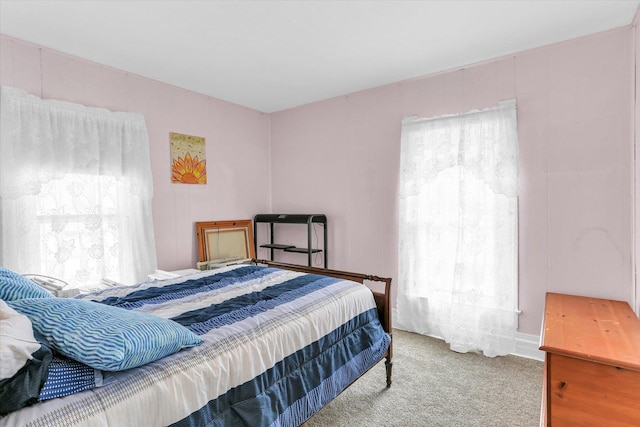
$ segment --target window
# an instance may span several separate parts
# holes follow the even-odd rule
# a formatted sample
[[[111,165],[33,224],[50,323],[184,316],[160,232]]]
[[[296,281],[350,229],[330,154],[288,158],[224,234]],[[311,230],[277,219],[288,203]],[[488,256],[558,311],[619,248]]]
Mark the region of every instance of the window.
[[[63,277],[79,288],[90,288],[100,283],[103,278],[120,278],[119,243],[124,236],[118,220],[118,206],[116,194],[116,181],[114,177],[97,175],[69,174],[62,178],[45,183],[37,200],[36,217],[38,221],[40,264],[32,267],[38,271],[43,271],[54,277]]]
[[[59,101],[43,100],[19,90],[3,87],[2,96],[0,154],[0,200],[2,239],[1,264],[21,273],[45,274],[65,280],[74,287],[88,289],[96,287],[104,278],[123,283],[134,283],[142,280],[157,267],[151,215],[151,198],[153,193],[150,168],[148,140],[144,119],[140,114],[112,112]]]
[[[517,262],[518,256],[517,219],[518,154],[515,101],[504,103],[498,108],[454,116],[425,119],[405,118],[402,131],[400,193],[398,322],[405,329],[441,337],[456,351],[482,350],[488,357],[515,351],[515,333],[517,325]]]

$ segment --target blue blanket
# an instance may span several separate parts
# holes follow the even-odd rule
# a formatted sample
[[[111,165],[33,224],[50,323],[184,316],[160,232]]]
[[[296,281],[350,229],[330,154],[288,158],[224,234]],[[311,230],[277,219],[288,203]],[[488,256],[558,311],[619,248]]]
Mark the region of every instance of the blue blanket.
[[[41,403],[12,414],[12,420],[22,425],[103,425],[108,420],[107,425],[208,426],[298,426],[333,399],[351,383],[384,357],[391,339],[381,328],[371,291],[360,283],[258,266],[229,267],[169,280],[148,282],[132,287],[122,287],[80,296],[101,303],[149,313],[178,322],[204,338],[203,344],[137,368],[115,374],[115,382],[104,387]]]

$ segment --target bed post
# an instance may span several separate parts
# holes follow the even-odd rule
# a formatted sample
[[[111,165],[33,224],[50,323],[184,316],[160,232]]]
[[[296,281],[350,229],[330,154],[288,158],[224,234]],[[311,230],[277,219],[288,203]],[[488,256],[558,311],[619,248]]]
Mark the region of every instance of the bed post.
[[[373,293],[377,308],[380,321],[384,330],[392,337],[392,327],[390,302],[391,278],[383,278],[376,276],[371,276],[365,275],[364,279],[367,280],[385,283],[384,292],[380,292],[372,291]],[[387,389],[391,386],[392,367],[393,339],[392,339],[387,353],[385,363],[387,382]]]
[[[384,291],[380,292],[372,290],[380,321],[384,331],[388,333],[391,337],[391,341],[385,357],[386,383],[387,388],[391,387],[393,345],[391,314],[390,298],[391,284],[392,279],[357,273],[308,266],[289,264],[268,260],[252,259],[250,263],[266,265],[272,267],[307,273],[317,274],[354,281],[363,284],[365,280],[384,283]]]

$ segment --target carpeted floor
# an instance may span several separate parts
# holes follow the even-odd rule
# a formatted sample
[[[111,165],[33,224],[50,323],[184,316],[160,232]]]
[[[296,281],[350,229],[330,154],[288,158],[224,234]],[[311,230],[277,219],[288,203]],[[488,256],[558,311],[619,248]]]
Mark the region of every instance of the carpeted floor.
[[[450,351],[447,344],[440,340],[399,330],[394,330],[393,385],[387,390],[384,362],[378,364],[304,424],[305,427],[403,426],[429,427],[433,426],[530,427],[539,426],[543,362],[512,356],[488,358],[476,353],[461,354]]]

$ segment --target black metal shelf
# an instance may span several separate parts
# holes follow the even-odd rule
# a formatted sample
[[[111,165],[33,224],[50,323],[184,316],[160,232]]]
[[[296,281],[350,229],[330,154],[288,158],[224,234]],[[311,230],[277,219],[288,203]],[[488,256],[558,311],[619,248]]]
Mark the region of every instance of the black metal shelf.
[[[326,269],[328,265],[327,250],[327,220],[326,215],[322,214],[259,214],[254,217],[254,245],[257,254],[258,243],[257,242],[257,227],[259,223],[268,223],[270,227],[270,239],[269,243],[260,245],[259,247],[270,249],[271,260],[274,260],[274,250],[282,250],[287,252],[308,254],[308,265],[312,267],[312,254],[323,252],[324,258],[324,266]],[[274,225],[280,223],[285,224],[307,224],[308,248],[303,248],[290,245],[273,243],[274,239]],[[324,231],[323,235],[324,239],[323,244],[323,249],[316,248],[312,248],[312,224],[323,224]]]
[[[309,252],[309,248],[304,248],[292,246],[292,247],[283,248],[284,251],[287,252],[303,253],[307,253]],[[313,253],[318,253],[323,251],[320,249],[311,249],[312,254]]]
[[[285,250],[292,248],[294,248],[296,247],[292,245],[274,244],[264,244],[259,246],[262,248],[280,249]]]

